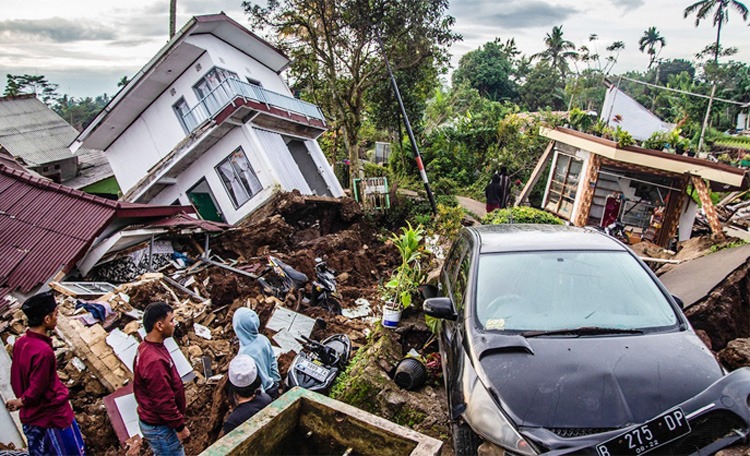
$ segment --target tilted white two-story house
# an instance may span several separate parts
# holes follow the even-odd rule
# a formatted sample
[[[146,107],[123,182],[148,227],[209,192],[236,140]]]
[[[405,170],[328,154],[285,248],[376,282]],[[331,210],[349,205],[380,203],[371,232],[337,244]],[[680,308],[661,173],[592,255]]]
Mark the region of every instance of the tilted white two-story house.
[[[127,201],[160,204],[193,204],[204,219],[235,223],[250,213],[279,189],[287,191],[297,189],[304,194],[343,196],[343,191],[316,140],[328,127],[318,106],[294,98],[280,74],[291,62],[280,51],[222,13],[194,17],[169,42],[113,99],[71,145],[71,151],[84,147],[104,150]]]

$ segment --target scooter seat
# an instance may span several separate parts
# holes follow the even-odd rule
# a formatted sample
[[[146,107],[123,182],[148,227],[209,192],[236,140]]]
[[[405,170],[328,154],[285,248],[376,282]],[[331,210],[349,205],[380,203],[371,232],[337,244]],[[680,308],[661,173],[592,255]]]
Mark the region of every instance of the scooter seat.
[[[278,264],[287,276],[294,281],[298,283],[305,283],[308,281],[308,277],[303,273],[284,263],[277,259]]]

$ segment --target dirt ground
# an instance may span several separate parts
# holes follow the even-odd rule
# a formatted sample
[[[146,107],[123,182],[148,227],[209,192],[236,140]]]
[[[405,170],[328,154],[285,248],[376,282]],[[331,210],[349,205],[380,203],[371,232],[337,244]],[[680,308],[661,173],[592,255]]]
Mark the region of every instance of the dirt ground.
[[[211,254],[244,270],[261,271],[267,262],[267,255],[272,254],[310,277],[314,277],[314,259],[321,256],[336,273],[342,308],[352,307],[357,298],[366,298],[377,313],[377,284],[391,272],[399,258],[396,248],[384,240],[387,233],[380,233],[363,215],[357,203],[349,199],[325,199],[305,200],[299,193],[278,194],[275,199],[234,229],[210,240]],[[277,305],[294,308],[297,300],[292,296],[284,303],[263,296],[256,280],[215,266],[198,267],[191,288],[211,300],[209,311],[215,315],[207,326],[212,328],[213,340],[204,340],[193,333],[193,323],[204,319],[192,317],[195,313],[188,310],[197,306],[194,301],[186,304],[183,312],[177,311],[178,327],[174,337],[198,373],[202,372],[201,356],[209,356],[214,374],[225,373],[230,359],[238,352],[239,343],[232,330],[232,316],[239,306],[249,306],[258,313],[263,328]],[[188,399],[187,424],[192,434],[186,445],[186,454],[198,454],[218,438],[225,417],[229,411],[223,383],[210,384],[199,374],[198,380],[185,386]],[[79,375],[71,387],[72,402],[89,450],[93,454],[111,455],[124,453],[108,420],[102,398],[108,393],[95,378]],[[311,338],[319,340],[335,333],[347,333],[351,339],[354,353],[366,343],[371,324],[361,320],[333,314],[320,307],[307,307],[303,304],[299,311],[318,320]],[[128,289],[131,307],[142,309],[150,302],[161,300],[175,304],[173,291],[181,302],[190,297],[173,287],[169,290],[157,280]],[[185,242],[183,246],[191,258],[199,258],[202,239],[197,242]],[[292,352],[279,358],[279,367],[283,378],[293,358]],[[133,454],[147,455],[151,452],[144,446]],[[120,324],[121,329],[130,320],[126,318]],[[66,375],[76,369],[63,369]]]

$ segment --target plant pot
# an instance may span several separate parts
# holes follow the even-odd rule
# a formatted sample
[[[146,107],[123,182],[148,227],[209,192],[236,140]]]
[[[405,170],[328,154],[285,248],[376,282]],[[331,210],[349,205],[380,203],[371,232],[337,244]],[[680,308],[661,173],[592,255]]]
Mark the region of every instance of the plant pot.
[[[387,328],[396,328],[400,322],[402,311],[402,309],[394,309],[387,307],[383,307],[382,325]]]
[[[426,382],[427,376],[427,370],[423,363],[417,359],[412,357],[408,357],[401,360],[398,365],[395,372],[394,381],[398,386],[407,390],[413,390],[419,388]]]

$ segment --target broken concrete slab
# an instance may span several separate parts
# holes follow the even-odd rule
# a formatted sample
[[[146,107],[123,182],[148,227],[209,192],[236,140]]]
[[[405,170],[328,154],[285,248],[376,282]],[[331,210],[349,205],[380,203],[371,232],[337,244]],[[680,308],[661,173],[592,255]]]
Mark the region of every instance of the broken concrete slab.
[[[307,316],[279,306],[274,312],[265,327],[272,331],[278,332],[283,329],[288,331],[295,336],[301,336],[310,337],[315,325],[315,319],[311,318]]]
[[[683,300],[685,310],[704,298],[729,275],[745,263],[750,257],[750,244],[744,246],[722,250],[673,267],[670,271],[660,276],[660,280],[672,294]]]

